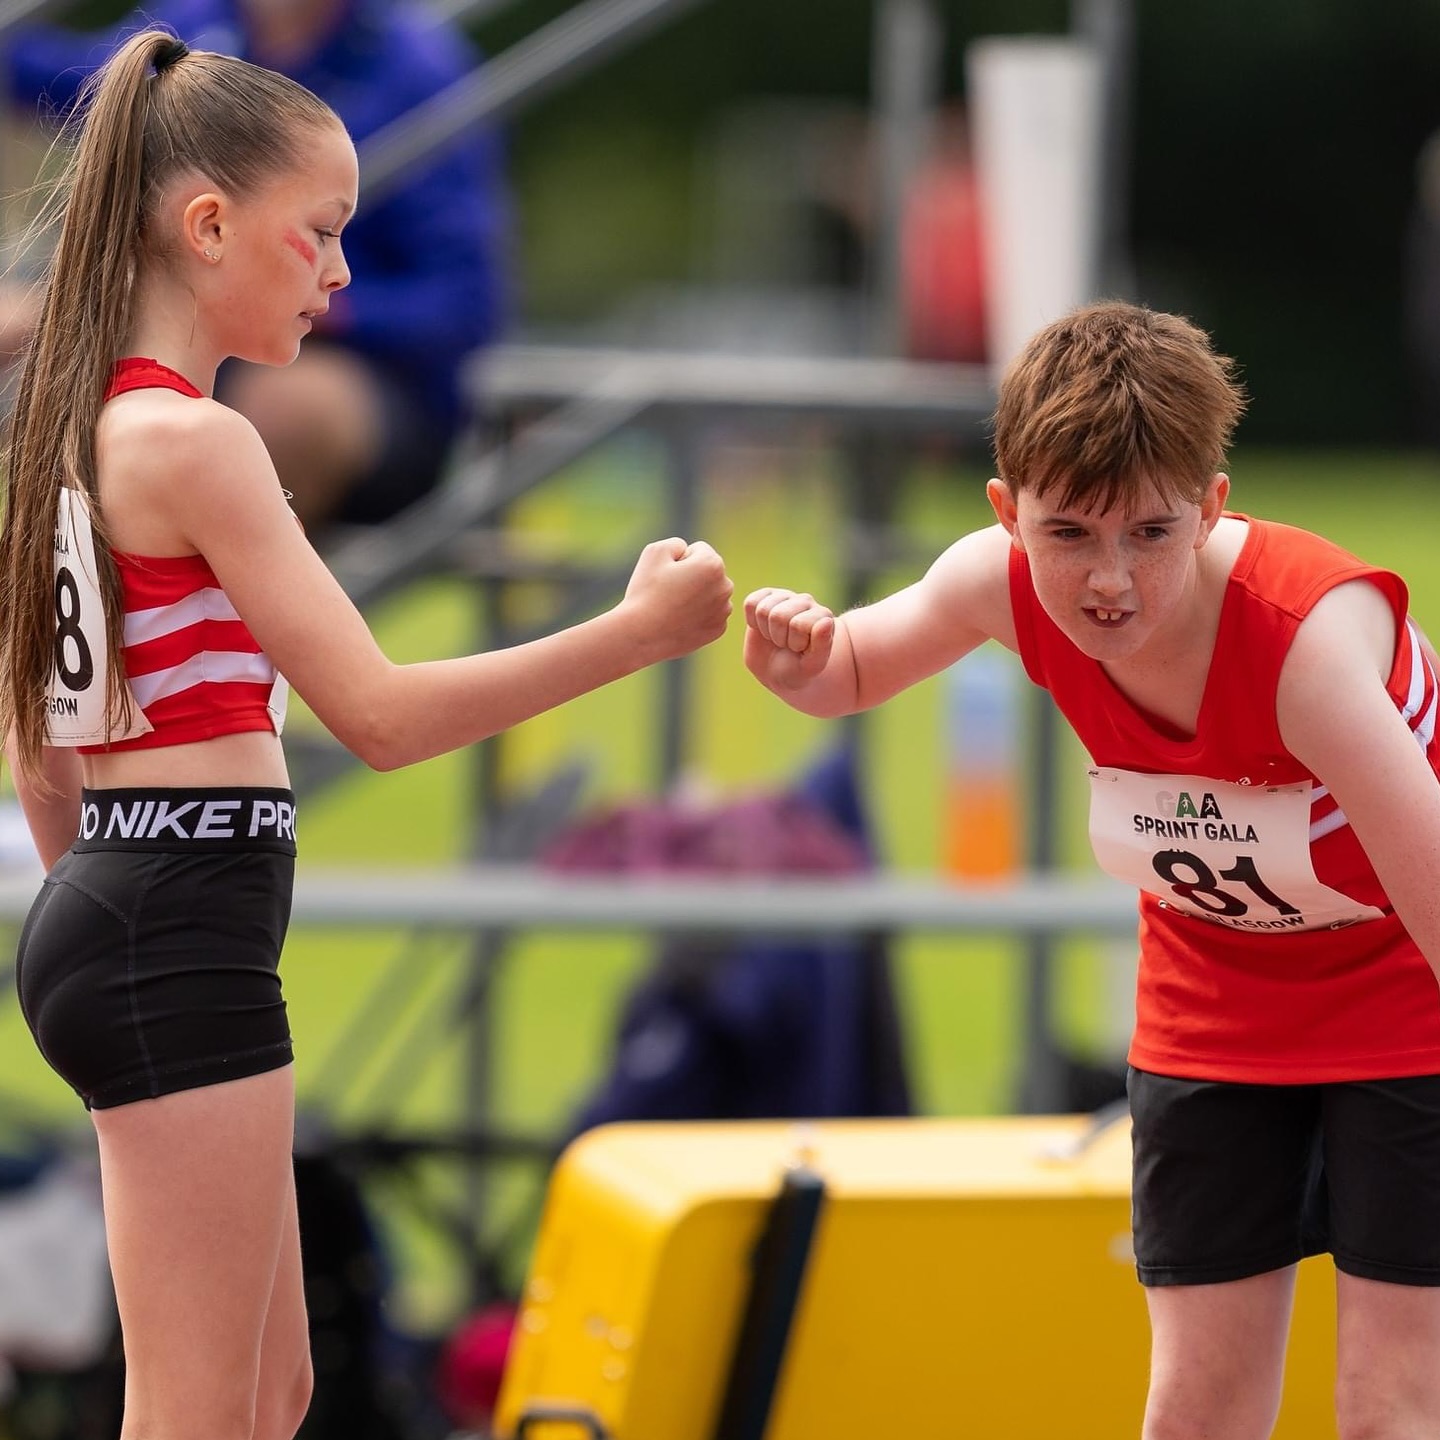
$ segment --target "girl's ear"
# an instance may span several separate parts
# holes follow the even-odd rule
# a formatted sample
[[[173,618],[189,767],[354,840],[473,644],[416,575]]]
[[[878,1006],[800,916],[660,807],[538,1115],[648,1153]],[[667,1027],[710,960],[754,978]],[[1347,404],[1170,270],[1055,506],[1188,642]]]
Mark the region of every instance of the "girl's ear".
[[[1016,547],[1023,549],[1023,544],[1018,533],[1018,509],[1016,499],[1008,484],[999,478],[992,478],[987,483],[986,494],[998,521],[1007,531]]]
[[[186,252],[208,263],[217,263],[223,254],[224,223],[226,218],[226,204],[224,197],[213,191],[205,191],[195,196],[185,205],[182,216],[182,242]]]

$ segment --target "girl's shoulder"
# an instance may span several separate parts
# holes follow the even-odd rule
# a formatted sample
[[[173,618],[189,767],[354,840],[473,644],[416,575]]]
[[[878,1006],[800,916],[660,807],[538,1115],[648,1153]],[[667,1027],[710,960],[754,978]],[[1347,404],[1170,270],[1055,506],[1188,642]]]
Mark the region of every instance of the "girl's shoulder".
[[[249,437],[259,439],[248,419],[212,398],[188,396],[170,389],[154,388],[127,392],[108,401],[101,413],[97,429],[97,462],[138,460],[147,465],[164,465],[177,457],[191,464],[208,450],[220,452],[223,448]]]
[[[157,389],[132,392],[112,399],[102,413],[96,434],[96,465],[101,504],[111,542],[116,549],[150,555],[185,552],[194,508],[212,504],[221,493],[233,500],[252,486],[275,483],[273,467],[260,437],[248,419],[218,402]]]

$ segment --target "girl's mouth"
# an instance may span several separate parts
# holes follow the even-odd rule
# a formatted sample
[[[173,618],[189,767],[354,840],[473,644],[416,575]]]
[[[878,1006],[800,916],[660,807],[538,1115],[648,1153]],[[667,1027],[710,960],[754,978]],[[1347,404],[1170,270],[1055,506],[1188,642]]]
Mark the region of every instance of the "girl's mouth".
[[[1087,607],[1085,613],[1096,623],[1105,627],[1116,627],[1122,625],[1129,617],[1131,612],[1123,610],[1099,607]]]

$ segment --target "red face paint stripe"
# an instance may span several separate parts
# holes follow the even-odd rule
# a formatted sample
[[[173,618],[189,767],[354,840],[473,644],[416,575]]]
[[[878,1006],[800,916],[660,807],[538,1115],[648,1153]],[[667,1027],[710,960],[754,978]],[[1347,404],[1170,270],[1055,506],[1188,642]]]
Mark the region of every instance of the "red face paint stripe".
[[[287,230],[283,236],[284,243],[298,253],[308,264],[313,265],[317,258],[317,252],[315,248],[307,243],[300,235],[293,230]]]

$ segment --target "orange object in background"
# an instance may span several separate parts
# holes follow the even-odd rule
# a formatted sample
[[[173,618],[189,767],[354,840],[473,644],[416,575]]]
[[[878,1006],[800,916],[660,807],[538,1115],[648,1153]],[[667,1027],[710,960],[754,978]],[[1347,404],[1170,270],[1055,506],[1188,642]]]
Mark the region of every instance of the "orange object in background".
[[[1017,801],[1013,776],[992,778],[960,775],[951,777],[947,784],[943,840],[943,868],[948,875],[967,880],[997,880],[1013,878],[1020,865]]]
[[[942,819],[941,862],[946,874],[963,881],[995,881],[1011,879],[1022,866],[1019,760],[1022,725],[1018,661],[1001,648],[990,643],[952,665],[945,678],[946,777]]]

